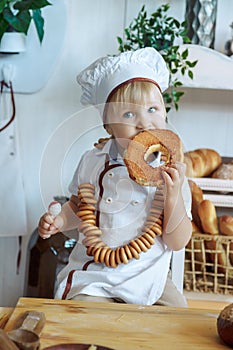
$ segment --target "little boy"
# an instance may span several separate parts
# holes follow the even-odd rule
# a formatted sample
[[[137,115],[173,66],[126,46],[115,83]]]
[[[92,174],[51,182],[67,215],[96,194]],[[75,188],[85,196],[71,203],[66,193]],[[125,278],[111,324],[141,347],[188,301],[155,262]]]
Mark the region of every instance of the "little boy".
[[[81,196],[77,194],[81,184],[89,184],[94,199],[97,206],[96,217],[92,224],[97,226],[96,235],[101,234],[101,242],[115,251],[140,235],[143,225],[149,214],[152,201],[158,188],[149,186],[141,186],[130,179],[123,159],[125,150],[131,138],[143,130],[166,129],[166,111],[161,93],[168,87],[169,73],[162,56],[153,48],[144,48],[132,52],[128,51],[116,56],[108,56],[99,59],[78,75],[78,81],[82,88],[81,102],[85,105],[95,105],[102,115],[104,127],[112,137],[104,145],[86,152],[79,163],[70,186],[71,198],[62,208],[62,212],[55,219],[47,213],[42,216],[39,223],[39,235],[44,238],[58,232],[81,226],[82,221],[77,214]],[[175,287],[169,275],[170,263],[172,251],[184,248],[191,236],[191,198],[188,183],[185,177],[185,165],[178,162],[172,166],[162,168],[164,187],[164,201],[162,235],[155,238],[155,243],[148,250],[140,252],[139,259],[133,258],[126,262],[113,267],[95,261],[85,246],[85,236],[80,231],[78,241],[70,256],[69,263],[58,275],[55,298],[112,302],[138,303],[148,305],[159,304],[173,306],[186,306],[185,298]],[[86,209],[90,212],[91,204]]]

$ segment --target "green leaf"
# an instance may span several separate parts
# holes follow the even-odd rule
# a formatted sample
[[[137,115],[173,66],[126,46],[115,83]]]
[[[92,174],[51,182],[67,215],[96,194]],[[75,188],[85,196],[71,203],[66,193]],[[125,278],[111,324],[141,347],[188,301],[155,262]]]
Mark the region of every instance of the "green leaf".
[[[188,49],[186,49],[181,53],[183,54],[181,54],[183,59],[186,59],[188,56]]]
[[[183,38],[183,42],[186,43],[191,43],[191,39],[189,37],[185,36]]]
[[[46,0],[19,0],[21,1],[17,1],[14,5],[14,9],[18,9],[20,11],[32,9],[33,10],[40,9],[47,6],[52,5]]]
[[[176,91],[176,96],[179,98],[183,96],[184,94],[184,92],[180,91]]]
[[[177,91],[173,88],[172,87],[171,94],[173,97],[173,98],[177,95]]]
[[[15,16],[9,8],[6,8],[3,13],[4,18],[8,23],[11,26],[17,31],[22,33],[27,34],[28,30],[31,20],[31,16],[29,12],[30,11],[24,11],[20,12]]]
[[[7,0],[0,0],[0,13],[2,13],[4,8],[5,8],[6,4],[7,4]],[[0,30],[1,32],[1,27]]]
[[[178,20],[174,20],[174,23],[177,28],[181,27],[180,26],[180,24]]]
[[[41,14],[41,10],[37,9],[39,10],[33,10],[33,17],[32,17],[34,21],[36,28],[38,36],[40,42],[41,44],[44,36],[44,20]]]
[[[6,30],[9,25],[7,21],[3,18],[3,14],[1,12],[0,14],[0,42],[2,38],[2,37]]]
[[[176,81],[174,84],[175,87],[178,87],[183,85],[180,81]]]
[[[172,101],[171,94],[170,94],[167,92],[163,94],[163,97],[166,102],[167,103],[171,103]]]
[[[123,42],[122,38],[121,37],[117,37],[118,44],[122,44]]]
[[[192,79],[193,79],[193,72],[189,70],[188,72],[188,76]]]
[[[191,61],[186,61],[187,65],[191,68],[195,67],[198,61],[197,59],[196,61],[190,62]]]

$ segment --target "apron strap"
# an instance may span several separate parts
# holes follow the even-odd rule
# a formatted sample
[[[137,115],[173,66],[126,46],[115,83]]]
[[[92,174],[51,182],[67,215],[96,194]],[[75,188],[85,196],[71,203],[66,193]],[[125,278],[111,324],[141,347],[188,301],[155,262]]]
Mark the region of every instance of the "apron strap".
[[[3,93],[3,88],[5,87],[9,89],[10,89],[11,98],[12,108],[12,115],[10,119],[4,126],[0,128],[0,132],[7,128],[13,121],[15,118],[15,105],[14,94],[12,85],[11,81],[8,85],[5,81],[1,80],[3,81],[0,82],[1,94]]]

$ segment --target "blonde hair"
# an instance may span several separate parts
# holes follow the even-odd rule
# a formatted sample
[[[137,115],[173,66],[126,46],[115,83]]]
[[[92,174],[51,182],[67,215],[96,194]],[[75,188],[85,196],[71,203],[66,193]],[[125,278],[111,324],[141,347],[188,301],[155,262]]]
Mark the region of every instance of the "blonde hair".
[[[118,107],[118,103],[127,103],[140,105],[144,105],[148,98],[148,96],[153,96],[154,93],[160,91],[159,87],[154,83],[150,81],[142,80],[138,81],[137,79],[126,84],[123,84],[115,89],[108,100],[105,106],[103,117],[104,125],[107,121],[108,105],[109,102],[113,111],[116,111]],[[163,100],[162,94],[160,92],[161,100],[162,102]]]
[[[115,92],[113,94],[108,102],[123,102],[137,104],[144,104],[149,95],[153,94],[153,91],[158,91],[158,86],[157,86],[153,83],[149,81],[132,81],[117,88]]]

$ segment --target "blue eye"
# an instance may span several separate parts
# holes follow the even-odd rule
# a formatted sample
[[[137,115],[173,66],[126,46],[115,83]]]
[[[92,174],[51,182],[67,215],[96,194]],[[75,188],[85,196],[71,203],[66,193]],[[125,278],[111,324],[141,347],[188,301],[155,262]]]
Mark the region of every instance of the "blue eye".
[[[129,111],[125,113],[124,112],[123,117],[127,119],[132,118],[135,114],[132,112]]]
[[[152,113],[156,112],[156,108],[155,107],[151,107],[148,109],[148,113]]]

